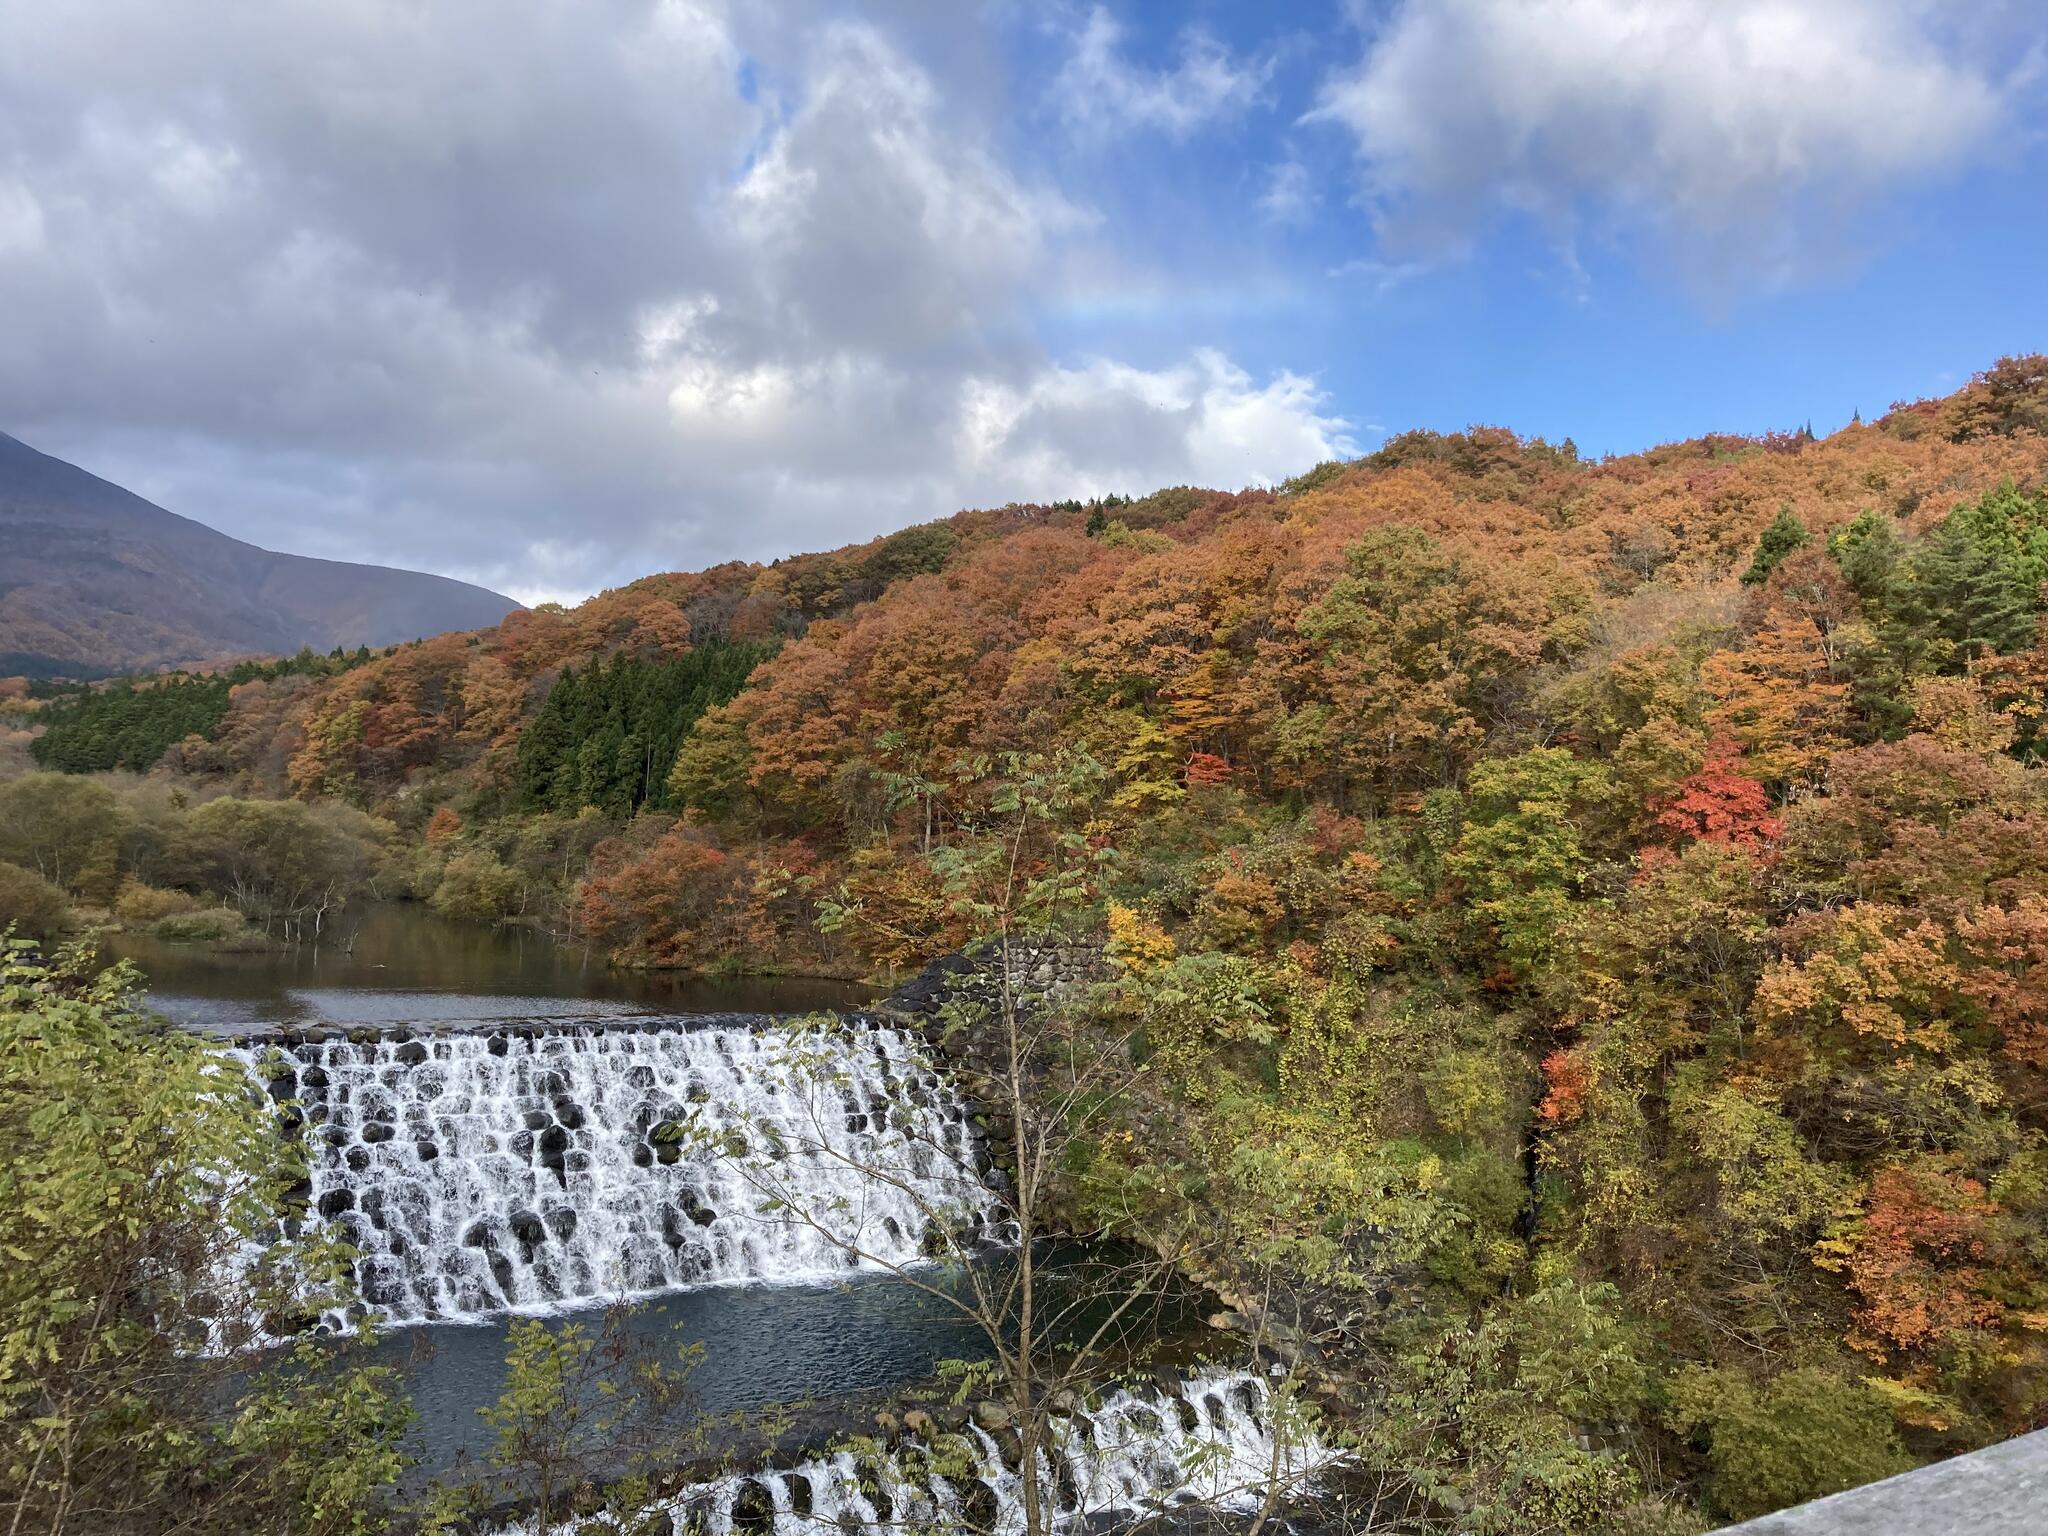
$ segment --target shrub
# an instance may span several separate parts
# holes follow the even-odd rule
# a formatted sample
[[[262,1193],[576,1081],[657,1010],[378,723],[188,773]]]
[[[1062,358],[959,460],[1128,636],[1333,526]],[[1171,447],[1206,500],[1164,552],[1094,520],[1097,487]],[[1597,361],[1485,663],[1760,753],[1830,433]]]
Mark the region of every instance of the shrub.
[[[223,908],[212,908],[206,910],[168,915],[156,921],[151,930],[154,936],[167,942],[186,943],[216,943],[244,937],[249,934],[248,926],[239,913]]]
[[[154,887],[131,877],[123,881],[114,899],[113,910],[115,916],[124,922],[147,926],[167,917],[192,911],[198,903],[188,893]]]
[[[126,965],[93,975],[90,949],[74,945],[45,966],[0,943],[0,1254],[0,1494],[18,1530],[124,1536],[163,1531],[286,1531],[331,1536],[389,1528],[388,1490],[405,1464],[398,1449],[410,1419],[396,1372],[311,1343],[260,1363],[238,1350],[282,1310],[319,1310],[352,1302],[344,1257],[319,1236],[281,1239],[285,1193],[302,1169],[276,1106],[260,1095],[222,1090],[236,1074],[213,1046],[144,1014],[134,1003],[140,976]]]
[[[1692,1366],[1681,1370],[1671,1383],[1673,1426],[1703,1443],[1711,1470],[1707,1491],[1716,1509],[1735,1520],[1745,1519],[1887,1477],[1912,1466],[1882,1400],[1864,1384],[1820,1366],[1792,1368],[1760,1386],[1735,1369]]]
[[[429,902],[436,911],[450,916],[494,920],[509,916],[521,907],[525,884],[519,872],[504,865],[494,854],[480,851],[462,854],[449,860]]]
[[[1635,1424],[1651,1390],[1646,1341],[1612,1286],[1559,1283],[1490,1309],[1475,1326],[1462,1323],[1392,1355],[1382,1389],[1387,1410],[1366,1428],[1361,1451],[1367,1467],[1402,1478],[1461,1512],[1455,1528],[1472,1536],[1506,1536],[1535,1531],[1587,1535],[1625,1530],[1671,1532],[1684,1527],[1649,1500],[1629,1459],[1589,1448],[1581,1437],[1586,1423]]]
[[[70,926],[70,912],[65,896],[59,888],[33,871],[11,863],[0,863],[0,930],[12,923],[20,933],[41,940],[49,940],[64,932]]]

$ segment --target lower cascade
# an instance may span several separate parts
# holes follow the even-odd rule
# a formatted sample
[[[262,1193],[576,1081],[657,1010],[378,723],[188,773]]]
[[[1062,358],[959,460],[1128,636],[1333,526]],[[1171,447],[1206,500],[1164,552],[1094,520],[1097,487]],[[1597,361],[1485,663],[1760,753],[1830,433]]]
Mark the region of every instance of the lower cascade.
[[[857,1267],[915,1262],[935,1221],[985,1222],[990,1201],[962,1104],[911,1034],[863,1024],[803,1033],[745,1023],[660,1020],[632,1029],[558,1027],[362,1043],[340,1040],[239,1048],[236,1053],[275,1096],[300,1100],[310,1155],[311,1211],[357,1246],[360,1294],[370,1311],[392,1323],[467,1319],[496,1311],[588,1303],[705,1283],[819,1280]]]
[[[1197,1504],[1229,1510],[1255,1507],[1275,1485],[1283,1495],[1304,1493],[1339,1457],[1306,1426],[1276,1424],[1268,1385],[1255,1375],[1239,1372],[1201,1374],[1165,1387],[1148,1384],[1109,1390],[1096,1406],[1053,1421],[1053,1448],[1040,1454],[1041,1486],[1063,1527],[1079,1530],[1113,1517]],[[931,1530],[1012,1533],[1026,1529],[1015,1441],[973,1425],[939,1444],[908,1436],[884,1454],[863,1456],[847,1450],[782,1469],[738,1474],[681,1489],[639,1517],[666,1515],[677,1536],[738,1536]],[[583,1536],[595,1523],[584,1518],[539,1531],[530,1523],[508,1528],[503,1536]]]

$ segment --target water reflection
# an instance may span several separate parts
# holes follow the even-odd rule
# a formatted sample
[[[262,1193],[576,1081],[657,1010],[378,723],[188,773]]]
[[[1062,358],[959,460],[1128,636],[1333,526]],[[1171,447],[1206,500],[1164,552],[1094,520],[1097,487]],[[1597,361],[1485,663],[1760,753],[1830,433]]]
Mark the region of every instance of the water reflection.
[[[692,1411],[720,1415],[888,1389],[932,1374],[943,1360],[988,1358],[989,1341],[974,1320],[928,1287],[966,1298],[971,1293],[966,1275],[928,1267],[911,1279],[868,1274],[834,1285],[721,1286],[678,1292],[637,1304],[626,1314],[630,1333],[673,1360],[675,1349],[696,1345],[704,1351],[689,1381]],[[509,1318],[478,1324],[429,1326],[393,1333],[374,1348],[379,1362],[404,1367],[419,1420],[415,1480],[444,1475],[487,1456],[493,1436],[477,1413],[505,1391]],[[1078,1340],[1104,1323],[1122,1293],[1114,1282],[1126,1257],[1107,1250],[1071,1246],[1050,1248],[1040,1261],[1041,1308],[1061,1321],[1061,1337]],[[1108,1336],[1110,1348],[1134,1350],[1162,1334],[1184,1333],[1198,1322],[1196,1298],[1178,1289],[1136,1305]],[[998,1256],[984,1262],[983,1277],[1000,1284],[1012,1262]],[[601,1312],[572,1314],[594,1336],[603,1328]]]
[[[106,943],[112,956],[134,960],[148,977],[150,1007],[183,1026],[208,1032],[236,1032],[262,1024],[429,1025],[493,1018],[597,1018],[624,1013],[797,1013],[854,1006],[874,995],[860,984],[804,978],[709,978],[618,970],[582,946],[564,945],[536,932],[447,919],[416,903],[378,903],[348,914],[329,943],[233,954],[203,945],[170,944],[141,934],[117,934]]]
[[[698,1344],[704,1352],[689,1381],[693,1409],[702,1414],[722,1414],[884,1387],[931,1372],[943,1358],[985,1356],[985,1342],[952,1306],[885,1275],[834,1286],[734,1286],[672,1293],[633,1307],[627,1330],[674,1362],[676,1349]],[[475,1325],[438,1325],[408,1330],[383,1340],[374,1351],[381,1363],[403,1366],[419,1421],[416,1479],[444,1474],[488,1455],[493,1434],[477,1413],[505,1391],[509,1319]],[[602,1328],[602,1316],[589,1312],[578,1319],[594,1337]]]

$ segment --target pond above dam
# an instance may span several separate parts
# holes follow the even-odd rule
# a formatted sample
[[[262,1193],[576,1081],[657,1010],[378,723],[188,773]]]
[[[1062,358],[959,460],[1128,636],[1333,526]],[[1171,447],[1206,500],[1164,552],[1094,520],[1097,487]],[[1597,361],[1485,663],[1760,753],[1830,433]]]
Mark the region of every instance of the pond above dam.
[[[109,956],[135,961],[148,977],[151,1006],[176,1022],[208,1033],[239,1033],[267,1023],[429,1027],[494,1017],[591,1018],[641,1014],[799,1013],[853,1007],[874,997],[874,989],[856,982],[798,977],[715,977],[620,970],[584,948],[520,927],[499,928],[442,917],[419,903],[380,902],[346,912],[322,943],[242,951],[161,941],[146,934],[115,934],[104,945]]]

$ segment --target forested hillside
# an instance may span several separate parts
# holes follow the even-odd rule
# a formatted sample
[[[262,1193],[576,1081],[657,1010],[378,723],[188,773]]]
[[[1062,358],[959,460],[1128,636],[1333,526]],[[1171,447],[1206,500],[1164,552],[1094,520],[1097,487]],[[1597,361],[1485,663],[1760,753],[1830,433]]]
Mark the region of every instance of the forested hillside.
[[[224,794],[352,805],[381,849],[360,878],[482,915],[541,915],[631,964],[900,971],[987,932],[1017,870],[988,856],[1024,794],[1044,811],[1021,867],[1066,876],[1064,924],[1107,940],[1122,977],[1091,1005],[1162,1066],[1143,1102],[1108,1118],[1068,1193],[1073,1219],[1142,1234],[1194,1201],[1241,1238],[1239,1259],[1300,1289],[1340,1355],[1398,1402],[1379,1453],[1475,1512],[1473,1530],[1695,1529],[1689,1510],[1741,1517],[2048,1421],[2048,448],[2048,359],[2026,358],[1832,436],[1708,437],[1600,462],[1498,429],[1410,434],[1270,492],[1167,491],[1125,504],[975,511],[837,554],[669,577],[400,649],[340,672],[237,682],[216,722],[170,748],[154,771],[200,805]],[[121,842],[118,785],[100,853],[64,865],[150,885]]]
[[[210,738],[218,733],[234,689],[253,682],[271,682],[294,675],[327,676],[367,662],[371,654],[365,646],[345,656],[339,649],[323,657],[307,651],[281,661],[246,661],[224,670],[198,674],[174,673],[143,680],[119,679],[106,686],[44,684],[38,689],[43,707],[33,716],[37,731],[28,751],[37,764],[72,774],[124,768],[141,771],[156,765],[172,746],[190,737]]]

